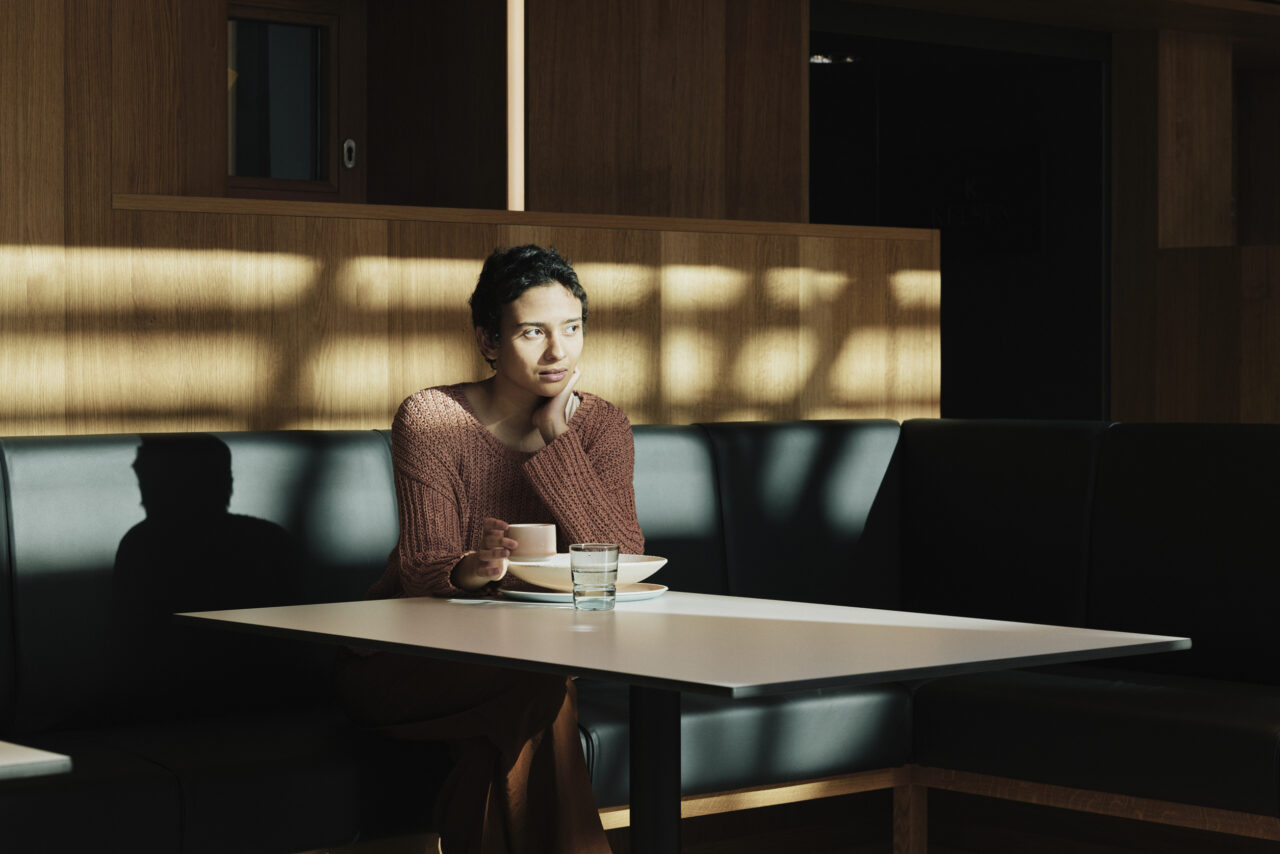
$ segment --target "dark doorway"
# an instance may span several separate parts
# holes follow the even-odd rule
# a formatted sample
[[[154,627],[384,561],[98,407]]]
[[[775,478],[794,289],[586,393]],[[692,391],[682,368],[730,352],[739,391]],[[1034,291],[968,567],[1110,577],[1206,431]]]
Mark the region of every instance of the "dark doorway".
[[[828,1],[814,3],[810,70],[811,222],[936,228],[941,230],[942,286],[942,413],[944,417],[1059,418],[1106,419],[1108,412],[1108,35],[1023,28],[920,14],[898,14]]]

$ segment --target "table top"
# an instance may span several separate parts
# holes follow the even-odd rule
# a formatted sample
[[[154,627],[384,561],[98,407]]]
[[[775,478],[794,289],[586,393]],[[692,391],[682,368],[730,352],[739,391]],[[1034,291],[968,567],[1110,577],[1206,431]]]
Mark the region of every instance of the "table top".
[[[619,603],[613,612],[575,611],[571,605],[530,603],[502,600],[410,598],[190,613],[178,616],[253,631],[535,670],[596,677],[646,686],[735,697],[784,693],[812,688],[874,683],[1182,649],[1191,645],[1183,638],[738,597],[669,592],[652,600]]]
[[[0,779],[8,779],[37,776],[69,772],[72,765],[71,758],[65,755],[1,741],[0,742]]]

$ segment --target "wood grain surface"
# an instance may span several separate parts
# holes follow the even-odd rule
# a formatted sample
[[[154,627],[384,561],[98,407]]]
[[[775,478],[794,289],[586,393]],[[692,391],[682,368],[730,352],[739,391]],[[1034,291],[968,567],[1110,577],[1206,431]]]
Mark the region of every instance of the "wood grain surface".
[[[1163,248],[1202,246],[1227,246],[1234,243],[1232,164],[1232,51],[1229,37],[1173,31],[1161,31],[1158,43],[1159,80],[1158,87],[1158,176],[1159,180],[1158,245]]]
[[[807,5],[786,0],[645,0],[631,4],[599,3],[592,0],[529,0],[527,7],[527,210],[801,221],[807,220]]]

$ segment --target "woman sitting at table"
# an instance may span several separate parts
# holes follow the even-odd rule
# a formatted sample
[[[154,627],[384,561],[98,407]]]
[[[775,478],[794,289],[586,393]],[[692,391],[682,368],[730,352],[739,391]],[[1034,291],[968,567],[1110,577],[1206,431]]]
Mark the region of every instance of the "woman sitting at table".
[[[616,542],[622,552],[642,553],[644,539],[636,519],[632,481],[634,448],[626,414],[596,395],[577,391],[588,299],[573,269],[557,252],[530,245],[495,251],[485,262],[470,302],[477,345],[494,372],[488,380],[425,389],[404,400],[393,423],[392,450],[401,532],[383,577],[370,589],[369,598],[413,596],[496,596],[503,587],[520,583],[506,576],[506,559],[518,542],[506,536],[507,522],[555,522],[562,552],[572,542]],[[400,738],[449,740],[456,763],[436,806],[436,822],[444,852],[608,852],[579,741],[575,687],[566,677],[443,661],[387,652],[345,651],[339,664],[340,685],[352,718]]]

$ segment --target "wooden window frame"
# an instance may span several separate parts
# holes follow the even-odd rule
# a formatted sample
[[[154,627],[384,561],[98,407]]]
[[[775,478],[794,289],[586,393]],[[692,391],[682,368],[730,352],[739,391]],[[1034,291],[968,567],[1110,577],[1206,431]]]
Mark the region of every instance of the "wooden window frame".
[[[318,88],[326,96],[323,162],[327,168],[327,178],[318,180],[226,175],[226,193],[227,197],[297,200],[360,202],[365,200],[365,172],[361,148],[365,133],[364,0],[255,0],[227,4],[227,19],[245,19],[314,26],[323,29],[324,77]],[[342,146],[345,139],[354,139],[357,145],[355,167],[347,170],[342,162]]]

